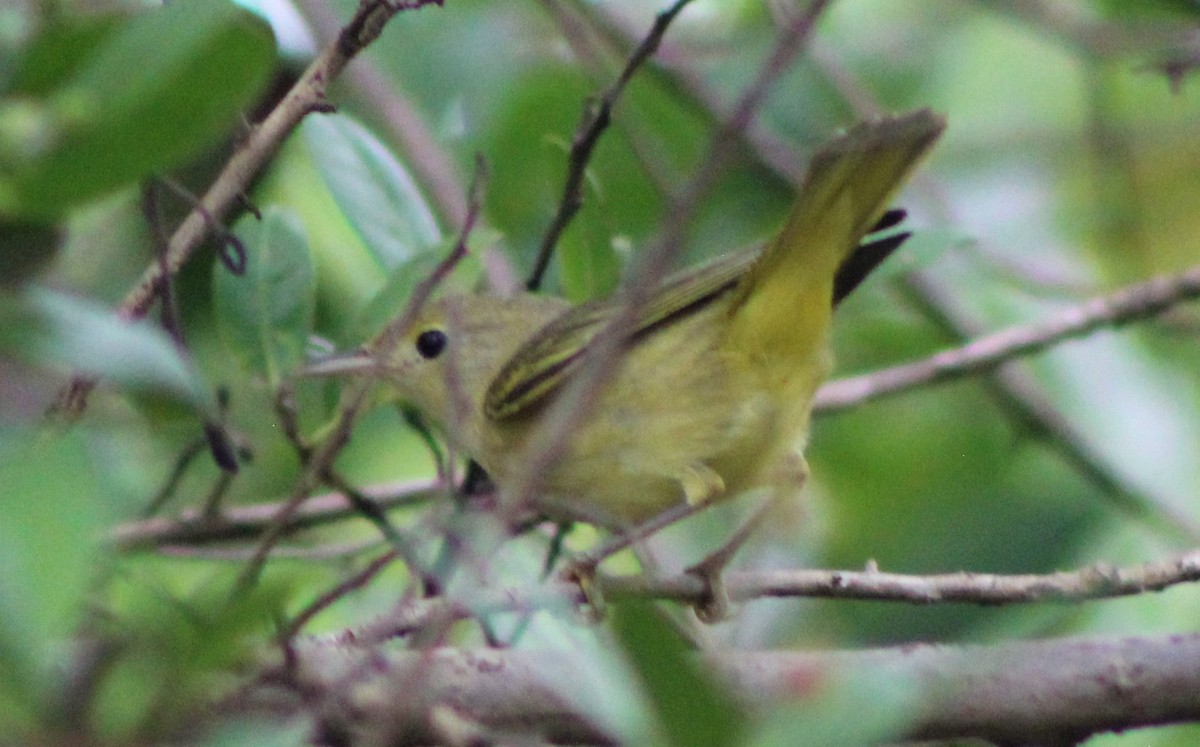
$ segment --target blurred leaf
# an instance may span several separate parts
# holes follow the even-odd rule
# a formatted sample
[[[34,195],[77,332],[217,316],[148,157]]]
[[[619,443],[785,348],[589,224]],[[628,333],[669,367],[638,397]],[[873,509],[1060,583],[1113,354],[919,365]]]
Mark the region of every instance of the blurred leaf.
[[[199,743],[200,747],[243,747],[248,744],[258,747],[292,747],[310,742],[311,726],[301,720],[297,723],[283,723],[265,718],[261,720],[243,720],[217,725],[214,733],[208,735]]]
[[[343,114],[305,118],[302,128],[314,160],[340,208],[385,271],[392,271],[424,250],[438,244],[442,238],[434,215],[408,172],[380,141],[361,125]]]
[[[367,303],[355,319],[350,328],[358,341],[372,337],[380,332],[389,321],[404,311],[416,285],[429,276],[441,259],[434,253],[423,253],[405,261],[391,271],[385,284]]]
[[[386,324],[405,310],[417,285],[429,277],[451,249],[446,241],[436,249],[420,254],[405,262],[390,273],[384,286],[367,303],[357,315],[350,327],[354,338],[344,341],[350,345],[369,338],[379,333]],[[482,276],[482,266],[477,253],[471,252],[455,266],[453,275],[447,282],[457,288],[474,288]],[[495,240],[497,234],[486,230],[477,232],[470,239],[470,245],[487,244]]]
[[[0,352],[34,364],[82,371],[130,388],[165,394],[191,406],[202,413],[211,413],[214,408],[210,391],[195,368],[183,358],[165,332],[145,322],[126,323],[108,308],[43,288],[31,287],[21,293],[0,295]]]
[[[685,643],[651,603],[622,603],[614,609],[613,621],[615,631],[638,672],[645,683],[670,744],[680,747],[694,747],[706,745],[722,746],[736,744],[746,725],[745,719],[728,694],[707,674],[701,671]]]
[[[101,44],[120,28],[125,16],[114,13],[76,15],[58,14],[53,16],[39,29],[37,34],[23,51],[20,61],[15,67],[8,94],[31,96],[50,94],[94,55]]]
[[[55,225],[26,221],[0,221],[0,287],[14,287],[35,276],[44,269],[57,254],[63,240],[63,232]]]
[[[1193,0],[1142,0],[1136,3],[1131,3],[1126,0],[1093,0],[1093,4],[1105,14],[1124,21],[1153,21],[1164,17],[1168,19],[1175,17],[1182,21],[1188,17],[1195,18],[1200,15],[1200,4]]]
[[[921,229],[914,232],[893,254],[871,273],[869,282],[877,282],[899,276],[914,271],[935,267],[950,252],[956,252],[972,245],[976,239],[965,232],[949,229]]]
[[[236,276],[219,262],[214,265],[214,289],[217,323],[223,342],[245,368],[264,377],[273,385],[303,360],[308,337],[312,330],[315,301],[315,277],[308,245],[299,219],[291,212],[273,206],[265,212],[260,222],[248,215],[239,222],[236,231],[246,244],[247,260],[244,276]]]
[[[169,574],[160,580],[147,577],[121,579],[113,584],[122,598],[120,613],[113,612],[110,619],[97,623],[97,628],[127,642],[121,656],[99,684],[92,709],[95,729],[112,743],[124,743],[132,734],[171,724],[188,715],[195,706],[212,695],[213,673],[230,671],[250,660],[255,643],[265,635],[272,619],[280,615],[287,590],[276,578],[231,602],[227,590],[222,584],[202,581],[199,586],[183,591],[177,583],[165,587],[158,584],[172,578]],[[138,635],[130,641],[127,630],[136,630]]]
[[[32,33],[32,8],[16,3],[11,8],[6,5],[0,13],[0,93],[6,88],[10,81]]]
[[[607,243],[564,240],[559,244],[556,255],[558,272],[564,294],[570,299],[583,300],[607,295],[615,289],[620,277],[622,263],[611,242]]]
[[[0,653],[0,699],[31,713],[37,709],[37,702],[53,673],[48,661],[56,648],[75,630],[88,591],[100,567],[97,544],[103,494],[109,485],[107,475],[88,455],[83,434],[77,430],[60,436],[22,431],[0,434],[0,513],[5,518],[0,523]]]
[[[799,700],[776,709],[762,721],[756,737],[749,743],[755,747],[787,747],[791,745],[838,745],[844,747],[881,744],[896,738],[910,721],[920,704],[920,690],[912,680],[885,670],[855,671],[848,676],[839,676],[834,671],[812,683],[812,692],[800,693]]]
[[[281,57],[299,68],[309,61],[317,52],[317,44],[307,23],[291,0],[234,0],[237,4],[259,15],[270,24],[274,33]]]
[[[79,62],[77,72],[43,99],[0,101],[0,161],[6,173],[0,180],[0,209],[19,215],[48,217],[63,213],[73,203],[95,197],[120,185],[169,168],[217,140],[261,88],[274,60],[273,36],[258,18],[226,2],[172,3],[160,9],[137,14],[99,43],[87,60]]]

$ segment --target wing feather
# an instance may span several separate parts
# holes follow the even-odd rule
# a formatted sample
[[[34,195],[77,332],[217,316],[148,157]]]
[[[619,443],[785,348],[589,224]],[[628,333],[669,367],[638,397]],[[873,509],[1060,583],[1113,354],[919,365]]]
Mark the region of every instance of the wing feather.
[[[619,302],[608,298],[573,307],[546,325],[521,346],[493,380],[485,397],[484,408],[488,417],[499,420],[516,416],[541,402],[580,366],[592,341],[602,332],[613,317]],[[736,286],[739,279],[757,259],[759,251],[745,251],[718,258],[699,267],[674,274],[655,290],[642,308],[634,325],[633,338],[648,334],[660,326],[703,307]]]

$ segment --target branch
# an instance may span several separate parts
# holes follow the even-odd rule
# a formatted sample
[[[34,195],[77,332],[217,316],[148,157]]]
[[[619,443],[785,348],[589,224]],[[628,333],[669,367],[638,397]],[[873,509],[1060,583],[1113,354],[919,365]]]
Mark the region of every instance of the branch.
[[[730,601],[741,602],[764,598],[821,598],[915,604],[919,605],[960,603],[990,606],[1039,603],[1074,603],[1112,599],[1164,590],[1170,587],[1200,581],[1200,549],[1158,561],[1120,568],[1101,563],[1069,572],[1046,574],[1003,575],[965,572],[927,576],[885,573],[873,568],[863,571],[827,570],[729,571],[721,578]],[[473,592],[468,600],[442,597],[409,600],[371,622],[346,632],[343,636],[367,646],[418,633],[427,627],[503,613],[531,613],[539,610],[565,614],[601,599],[621,601],[652,599],[698,605],[710,600],[711,587],[695,573],[618,575],[597,574],[587,597],[576,583],[554,582],[531,588],[508,587]]]
[[[707,76],[697,70],[691,56],[668,45],[661,50],[655,59],[668,87],[684,101],[712,121],[719,122],[729,116],[730,104],[718,89],[710,83]],[[764,121],[756,120],[749,123],[742,134],[743,140],[760,165],[768,172],[788,182],[798,185],[805,175],[807,159],[799,153],[793,144],[782,137]],[[611,46],[618,48],[629,48],[635,37],[631,22],[612,4],[595,4],[576,0],[572,5]]]
[[[594,149],[600,137],[609,126],[615,104],[636,71],[655,53],[672,21],[691,0],[677,0],[671,6],[657,15],[651,29],[633,51],[618,78],[605,92],[598,101],[591,103],[573,137],[568,160],[568,171],[558,209],[543,238],[534,267],[526,284],[526,290],[536,291],[540,286],[554,250],[560,237],[583,204],[582,183]]]
[[[265,503],[256,505],[224,507],[218,517],[206,517],[199,508],[189,509],[174,517],[160,517],[118,524],[108,532],[105,539],[120,551],[135,551],[185,545],[189,547],[249,538],[260,536],[274,520],[282,507],[282,503]],[[349,500],[338,491],[311,497],[292,515],[285,528],[289,533],[334,522],[361,515]],[[443,494],[448,487],[437,480],[416,480],[364,489],[361,491],[374,500],[382,511],[429,501]]]
[[[992,605],[1044,602],[1072,603],[1108,599],[1163,590],[1175,585],[1200,581],[1200,550],[1194,550],[1168,559],[1124,568],[1098,564],[1066,573],[1009,575],[964,572],[938,575],[910,575],[880,572],[876,568],[863,571],[797,570],[726,573],[723,578],[728,596],[735,601],[774,597],[810,597],[931,604],[949,602]],[[692,572],[671,576],[640,575],[599,577],[598,582],[601,591],[613,599],[644,597],[696,604],[702,603],[710,592],[704,580]]]
[[[403,154],[406,165],[411,165],[420,183],[426,186],[435,210],[445,225],[458,226],[465,220],[467,209],[465,181],[452,158],[442,146],[414,103],[399,91],[397,83],[387,78],[373,59],[365,58],[345,72],[344,79],[356,101],[373,112],[378,123]],[[340,31],[337,17],[328,0],[299,0],[296,4],[320,38],[335,38]]]
[[[242,570],[234,584],[232,596],[239,596],[256,584],[271,550],[288,531],[304,503],[311,498],[312,493],[323,481],[341,450],[349,440],[353,424],[373,389],[374,383],[370,378],[363,378],[352,382],[343,392],[337,420],[326,437],[310,454],[304,464],[303,469],[288,498],[280,504],[265,528],[251,557]]]
[[[824,685],[857,678],[895,682],[913,695],[913,708],[898,739],[981,738],[1002,744],[1070,744],[1096,733],[1200,719],[1200,634],[1137,638],[1073,638],[983,646],[912,645],[861,651],[802,652],[790,651],[721,652],[704,655],[701,660],[722,676],[738,700],[767,706],[800,705],[829,694]],[[437,648],[429,651],[387,650],[312,639],[296,649],[295,667],[263,677],[264,684],[240,693],[234,704],[241,709],[317,713],[316,733],[345,735],[347,742],[396,745],[442,743],[446,715],[485,734],[535,734],[554,743],[613,744],[620,736],[607,731],[597,706],[580,696],[579,678],[588,674],[577,661],[553,651]],[[871,709],[871,690],[836,690],[854,708]]]
[[[398,12],[431,4],[441,5],[442,0],[415,0],[409,3],[390,0],[362,0],[356,13],[334,41],[325,47],[296,83],[262,122],[255,126],[237,148],[211,186],[169,239],[163,261],[152,262],[118,307],[117,312],[121,320],[132,321],[144,317],[157,297],[165,279],[175,274],[194,253],[211,231],[214,223],[219,223],[239,201],[253,180],[269,162],[283,141],[308,113],[327,110],[326,91],[330,82],[338,76],[349,61],[378,37],[384,25]],[[95,377],[77,374],[60,393],[52,411],[77,418],[86,407],[89,394],[98,381]]]
[[[1105,296],[1096,297],[1034,324],[1015,326],[981,337],[961,347],[944,351],[922,360],[828,383],[819,392],[813,412],[833,412],[858,406],[872,400],[902,392],[915,387],[943,382],[988,370],[1016,358],[1037,353],[1066,340],[1082,337],[1102,328],[1112,327],[1159,314],[1178,304],[1200,297],[1200,265],[1176,275],[1161,277],[1127,287]]]

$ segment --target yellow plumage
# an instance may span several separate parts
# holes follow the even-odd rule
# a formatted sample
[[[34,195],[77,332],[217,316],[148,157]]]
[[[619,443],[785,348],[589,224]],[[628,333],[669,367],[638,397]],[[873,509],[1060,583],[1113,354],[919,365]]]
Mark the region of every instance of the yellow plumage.
[[[836,272],[883,213],[891,197],[944,129],[943,119],[926,110],[861,124],[818,150],[781,233],[760,253],[732,255],[665,280],[640,311],[625,358],[553,466],[539,478],[538,509],[547,515],[617,527],[641,521],[683,501],[698,502],[764,485],[783,496],[798,490],[807,471],[801,453],[813,398],[831,365],[827,341]],[[572,308],[561,300],[526,294],[506,299],[487,296],[452,297],[428,304],[398,343],[367,345],[356,366],[343,364],[326,370],[378,375],[432,419],[503,488],[524,476],[530,435],[566,381],[582,363],[589,345],[613,316],[615,305],[605,300]]]

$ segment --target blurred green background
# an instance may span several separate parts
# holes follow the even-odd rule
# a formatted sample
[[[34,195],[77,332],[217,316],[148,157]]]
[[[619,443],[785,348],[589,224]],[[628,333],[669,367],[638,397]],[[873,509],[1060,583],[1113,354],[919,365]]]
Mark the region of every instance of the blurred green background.
[[[113,525],[138,519],[208,419],[221,417],[252,457],[227,488],[226,506],[286,498],[300,470],[271,403],[273,389],[302,360],[314,334],[340,349],[365,341],[393,312],[458,232],[476,154],[488,163],[482,226],[470,237],[474,255],[451,280],[459,287],[511,284],[527,273],[560,196],[568,147],[586,101],[609,83],[661,4],[627,0],[457,1],[402,14],[329,91],[338,114],[311,116],[286,142],[247,196],[265,215],[229,221],[250,254],[246,277],[231,276],[210,243],[184,267],[173,287],[186,353],[151,324],[128,331],[109,314],[156,255],[142,183],[161,175],[201,195],[235,145],[299,75],[333,20],[349,18],[356,2],[312,0],[185,4],[147,13],[154,3],[15,0],[0,8],[0,573],[0,718],[34,734],[54,723],[112,742],[171,734],[271,630],[381,551],[377,534],[361,520],[332,525],[290,540],[253,598],[206,620],[241,568],[247,545],[163,553],[117,551],[104,537]],[[806,54],[779,79],[732,165],[696,212],[686,263],[765,238],[790,203],[790,182],[815,144],[864,115],[929,106],[947,117],[950,129],[901,199],[917,236],[838,310],[836,377],[924,357],[983,331],[1033,321],[1107,291],[1194,265],[1200,253],[1200,84],[1186,74],[1199,53],[1200,7],[1196,2],[836,0],[822,16]],[[816,417],[807,452],[813,475],[795,521],[743,553],[740,566],[860,568],[872,561],[886,571],[1040,573],[1102,561],[1119,565],[1151,561],[1200,543],[1200,349],[1196,308],[1182,305],[1159,317],[1063,344],[1011,368],[1059,431],[1021,413],[985,374]],[[759,0],[695,0],[671,28],[659,57],[633,79],[587,172],[584,208],[560,242],[548,289],[578,301],[611,291],[628,259],[657,236],[667,202],[695,172],[723,115],[752,78],[797,5]],[[752,602],[711,634],[743,646],[855,647],[917,641],[979,641],[1089,633],[1142,634],[1200,630],[1194,588],[1117,601],[990,608],[794,600]],[[366,415],[337,465],[359,485],[432,475],[430,452],[393,408]],[[340,631],[390,607],[406,578],[397,566],[313,621],[310,631]],[[82,421],[64,433],[41,418],[71,369],[82,366],[106,377]],[[699,557],[741,507],[731,506],[662,537],[659,559],[673,569]],[[78,633],[113,647],[84,707],[64,684],[81,653]],[[163,515],[203,504],[221,473],[204,452],[184,474]],[[544,541],[527,536],[485,583],[534,583]],[[314,435],[333,412],[334,388],[305,383],[297,391],[302,426]],[[1097,738],[1088,744],[1193,745],[1200,731],[1183,728]],[[545,619],[524,634],[522,645],[591,635]],[[156,189],[167,230],[189,207],[172,189]],[[392,514],[400,527],[427,527],[424,507]],[[586,547],[593,535],[577,529],[571,546]]]

